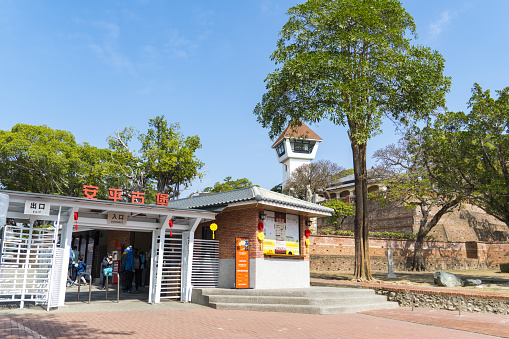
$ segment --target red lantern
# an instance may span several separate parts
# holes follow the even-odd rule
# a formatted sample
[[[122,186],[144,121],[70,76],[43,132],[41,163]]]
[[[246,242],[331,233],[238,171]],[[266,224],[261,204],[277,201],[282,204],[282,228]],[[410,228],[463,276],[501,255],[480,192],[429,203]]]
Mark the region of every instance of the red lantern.
[[[171,229],[173,226],[173,221],[171,218],[169,221],[170,233],[170,237],[172,237],[172,229]]]
[[[259,230],[263,230],[264,229],[264,225],[263,222],[259,222],[258,226]]]
[[[309,229],[307,229],[306,228],[305,233],[306,238],[308,238],[309,237],[311,233]]]
[[[75,228],[76,232],[78,229],[77,221],[78,219],[78,212],[74,212]]]

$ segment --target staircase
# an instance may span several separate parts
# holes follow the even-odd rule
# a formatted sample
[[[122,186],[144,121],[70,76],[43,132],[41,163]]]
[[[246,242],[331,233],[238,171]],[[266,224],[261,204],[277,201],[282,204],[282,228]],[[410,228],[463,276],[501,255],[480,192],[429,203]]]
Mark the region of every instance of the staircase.
[[[194,288],[192,294],[192,302],[218,309],[275,312],[315,314],[329,314],[352,313],[377,309],[384,309],[397,308],[399,303],[387,301],[385,296],[377,295],[373,290],[352,288],[318,287],[290,289],[232,289],[210,288]]]

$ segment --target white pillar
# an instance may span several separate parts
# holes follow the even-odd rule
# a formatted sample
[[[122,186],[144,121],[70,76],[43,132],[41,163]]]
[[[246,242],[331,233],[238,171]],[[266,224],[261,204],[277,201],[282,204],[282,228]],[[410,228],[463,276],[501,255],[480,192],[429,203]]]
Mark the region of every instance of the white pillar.
[[[158,230],[153,232],[152,246],[151,265],[150,289],[149,296],[149,302],[156,303],[160,303],[161,286],[162,270],[163,265],[165,234],[166,229],[169,227],[169,222],[172,217],[171,215],[165,217],[163,222],[159,226]],[[157,263],[157,269],[155,269],[155,263]],[[156,241],[159,236],[159,242]],[[156,252],[158,254],[156,257]]]
[[[152,244],[151,248],[150,267],[150,271],[149,294],[149,302],[154,304],[155,300],[155,296],[156,288],[155,290],[156,273],[157,273],[155,269],[156,265],[155,266],[156,262],[157,247],[158,245],[157,240],[160,234],[160,229],[152,231]]]
[[[190,231],[183,232],[182,237],[182,262],[181,285],[181,301],[191,302],[192,284],[193,256],[194,252],[194,234],[198,225],[201,221],[201,218],[197,218],[194,222],[192,227]]]
[[[63,249],[64,253],[63,257],[64,263],[62,263],[62,268],[60,278],[60,288],[58,300],[58,306],[64,306],[65,300],[66,288],[68,272],[68,261],[71,248],[73,220],[74,212],[78,212],[78,208],[71,208],[70,211],[69,217],[67,221],[62,223],[60,246]]]

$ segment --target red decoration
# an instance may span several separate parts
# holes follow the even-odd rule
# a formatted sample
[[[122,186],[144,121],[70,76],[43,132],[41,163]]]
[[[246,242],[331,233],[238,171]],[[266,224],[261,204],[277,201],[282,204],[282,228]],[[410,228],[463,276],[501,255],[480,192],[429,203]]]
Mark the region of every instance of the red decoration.
[[[83,185],[84,198],[96,200],[98,199],[94,196],[96,196],[98,192],[98,188],[97,186],[89,185]]]
[[[157,193],[156,198],[156,205],[161,206],[168,206],[169,200],[169,195],[167,194]]]
[[[144,204],[145,193],[142,193],[138,191],[136,191],[131,193],[131,203]]]
[[[109,188],[109,194],[108,199],[116,201],[121,201],[123,200],[122,195],[122,189]]]
[[[74,212],[75,227],[75,231],[79,230],[78,229],[77,221],[78,219],[78,212]]]
[[[311,233],[309,229],[307,229],[306,228],[305,233],[306,238],[308,238],[309,237]]]
[[[170,237],[172,237],[172,232],[171,228],[173,227],[173,221],[171,218],[169,221],[170,233]]]
[[[264,225],[263,222],[259,222],[258,226],[259,230],[263,230],[264,229]]]

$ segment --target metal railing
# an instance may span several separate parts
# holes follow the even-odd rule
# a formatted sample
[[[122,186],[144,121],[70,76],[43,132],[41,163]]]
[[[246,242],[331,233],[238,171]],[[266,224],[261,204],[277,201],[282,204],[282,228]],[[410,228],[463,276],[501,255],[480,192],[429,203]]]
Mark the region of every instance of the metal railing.
[[[114,273],[117,277],[117,301],[115,302],[119,303],[120,282],[120,278],[118,273],[116,272],[111,272],[107,275],[106,280],[106,284],[105,297],[106,301],[108,299],[109,277],[112,276],[112,278]],[[81,276],[83,276],[88,275],[90,283],[89,284],[89,298],[88,302],[90,305],[91,301],[92,283],[92,278],[90,274],[88,273],[80,273],[78,279],[78,288],[77,301],[81,300],[80,299],[81,280]]]
[[[110,275],[113,278],[113,274],[115,274],[117,277],[117,303],[119,303],[120,282],[120,277],[118,273],[116,272],[109,272],[106,277],[106,291],[105,289],[106,294],[105,298],[107,301],[108,297],[109,279]],[[112,282],[113,280],[112,278]]]
[[[89,298],[88,302],[90,305],[91,301],[92,283],[92,278],[90,274],[85,272],[80,272],[78,275],[77,280],[78,278],[78,288],[77,301],[79,301],[80,297],[81,278],[83,276],[88,275],[89,277]]]

